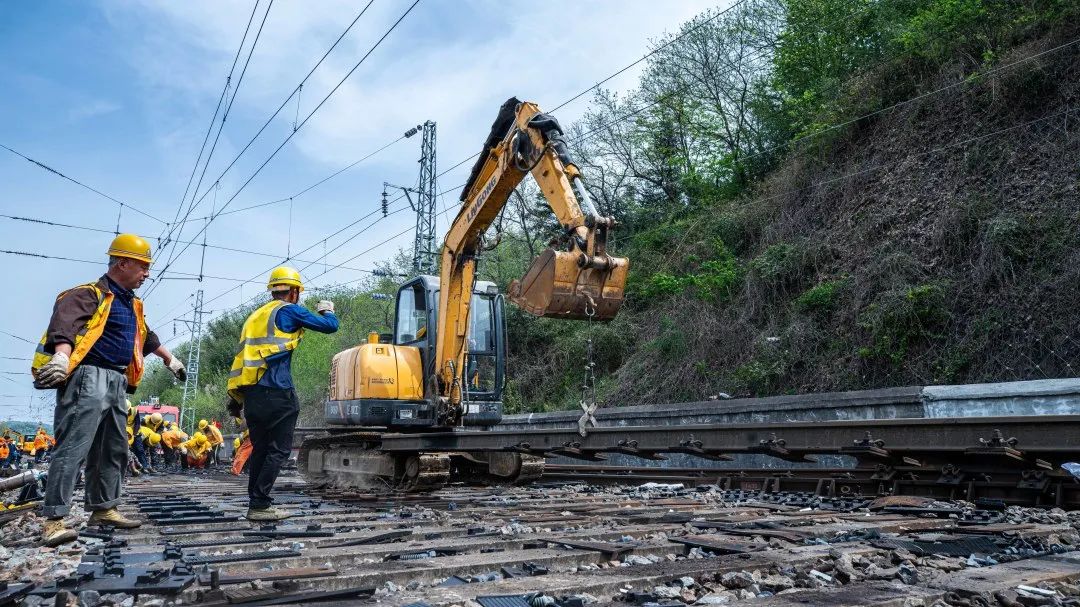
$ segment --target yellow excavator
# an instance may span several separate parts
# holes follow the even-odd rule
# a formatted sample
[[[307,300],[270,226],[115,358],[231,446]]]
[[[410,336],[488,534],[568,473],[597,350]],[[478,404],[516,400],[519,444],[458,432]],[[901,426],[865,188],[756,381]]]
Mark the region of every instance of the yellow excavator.
[[[485,247],[484,236],[517,185],[531,173],[562,227],[562,237],[535,259],[524,276],[510,285],[508,296],[519,307],[537,316],[604,321],[614,318],[622,305],[629,260],[607,254],[607,242],[615,220],[600,215],[588,195],[579,169],[570,158],[562,130],[557,121],[533,103],[511,98],[502,106],[460,197],[462,204],[442,246],[440,276],[420,275],[398,289],[392,335],[370,334],[368,342],[339,353],[333,359],[325,418],[327,433],[304,440],[298,459],[299,470],[312,482],[356,486],[375,483],[416,490],[434,489],[448,482],[455,473],[467,479],[481,475],[507,481],[526,481],[541,475],[543,459],[512,453],[420,453],[404,457],[379,452],[379,441],[388,432],[438,430],[491,426],[501,421],[506,349],[502,297],[495,284],[477,279],[477,260]]]

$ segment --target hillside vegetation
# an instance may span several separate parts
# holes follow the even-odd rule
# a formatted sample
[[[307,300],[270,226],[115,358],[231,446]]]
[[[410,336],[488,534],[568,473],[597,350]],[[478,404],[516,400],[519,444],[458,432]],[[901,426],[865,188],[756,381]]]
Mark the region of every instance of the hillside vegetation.
[[[594,339],[601,398],[611,406],[704,399],[722,393],[753,396],[843,389],[1075,376],[1080,354],[1080,176],[1077,104],[1080,96],[1080,10],[1073,0],[755,0],[697,17],[657,45],[637,89],[625,96],[598,90],[585,117],[567,129],[600,210],[618,219],[616,252],[631,259],[628,300],[618,318],[606,324],[536,319],[510,307],[508,411],[534,411],[577,407],[586,339]],[[387,279],[375,279],[356,290],[334,293],[344,328],[334,336],[308,335],[293,365],[308,422],[319,419],[332,353],[360,342],[368,330],[387,331],[390,303],[371,296],[396,289]],[[524,185],[495,225],[504,243],[480,261],[483,275],[505,287],[551,239],[554,227],[534,188]],[[197,403],[207,411],[220,411],[225,376],[245,309],[213,321],[203,347],[204,384]],[[178,402],[179,390],[159,369],[141,391]],[[389,271],[407,267],[400,258],[387,264]]]

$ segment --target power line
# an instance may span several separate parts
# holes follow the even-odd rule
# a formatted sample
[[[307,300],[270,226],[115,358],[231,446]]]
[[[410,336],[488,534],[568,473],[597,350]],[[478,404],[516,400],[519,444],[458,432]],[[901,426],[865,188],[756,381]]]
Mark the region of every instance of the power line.
[[[212,144],[208,153],[198,180],[193,191],[197,194],[202,183],[221,136],[227,118],[231,111],[256,47],[263,31],[268,16],[273,4],[273,0],[269,0],[267,7],[246,58],[239,77],[223,113]],[[191,206],[194,202],[194,194],[189,205],[189,209],[184,218],[190,215]],[[166,240],[171,239],[175,225],[171,227]],[[186,224],[179,224],[180,235],[186,229]],[[175,251],[176,245],[174,241],[171,251]],[[253,15],[258,6],[258,1],[253,9]],[[179,207],[183,207],[184,202],[182,199]],[[243,49],[243,40],[239,48]],[[198,162],[194,168],[198,169]],[[245,38],[248,31],[245,30]],[[230,78],[233,71],[230,70]]]
[[[98,195],[118,204],[122,208],[127,208],[148,218],[163,224],[168,223],[130,204],[124,202],[95,188],[75,179],[52,167],[30,157],[4,144],[0,143],[0,147],[14,154],[43,169],[79,186]]]
[[[183,204],[187,197],[204,152],[211,133],[216,122],[219,111],[230,87],[231,79],[243,48],[259,5],[260,0],[256,0],[235,55],[213,115],[209,124],[184,192],[174,215],[173,224],[175,225],[183,208]]]
[[[241,186],[225,203],[220,210],[224,210],[269,163],[292,138],[312,118],[346,81],[386,39],[411,12],[419,4],[420,0],[415,0],[409,7],[345,75],[287,136],[284,140]],[[216,212],[207,223],[196,233],[195,238],[202,234],[217,215]],[[176,256],[182,255],[190,245],[186,245]],[[166,263],[166,270],[172,262],[171,260]]]
[[[0,330],[0,334],[6,335],[8,336],[33,345],[37,343],[30,340],[3,330]]]
[[[95,265],[100,265],[104,262],[99,261],[83,259],[24,251],[8,250],[0,249],[0,253],[10,255],[81,263]],[[200,274],[191,273],[173,270],[167,271],[164,270],[157,273],[163,277],[166,275],[183,277],[198,278]],[[202,274],[201,276],[208,279],[220,280],[244,283],[252,282],[254,281],[236,278]]]
[[[374,0],[370,0],[348,26],[339,36],[310,70],[307,74],[282,102],[279,106],[269,117],[248,142],[225,168],[214,182],[216,185],[240,159],[296,94],[336,47],[367,11]],[[198,196],[198,190],[193,195],[194,203],[189,206],[181,224],[185,224],[188,220],[191,212],[200,205],[212,189],[212,187],[195,200],[194,196]],[[171,264],[172,259],[168,260]]]
[[[35,218],[0,214],[0,218],[4,218],[12,220],[44,225],[51,227],[56,227],[101,233],[114,234],[113,230],[110,230],[70,224]],[[278,258],[280,255],[266,252],[219,245],[206,244],[205,246],[212,249],[258,256]],[[194,241],[188,241],[178,240],[176,242],[191,244],[201,244]],[[299,263],[308,263],[309,260],[292,258]],[[363,269],[357,268],[344,268],[357,271],[364,271]],[[309,263],[317,263],[315,260]]]

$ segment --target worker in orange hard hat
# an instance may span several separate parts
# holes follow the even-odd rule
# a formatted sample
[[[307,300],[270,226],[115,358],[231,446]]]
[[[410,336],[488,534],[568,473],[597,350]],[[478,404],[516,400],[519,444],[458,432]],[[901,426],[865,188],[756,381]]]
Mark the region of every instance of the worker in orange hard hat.
[[[161,357],[174,376],[182,380],[185,376],[184,366],[146,325],[142,301],[134,293],[150,275],[151,249],[148,241],[134,234],[118,234],[107,249],[108,269],[99,280],[63,291],[56,297],[50,322],[37,347],[31,367],[35,388],[56,390],[55,430],[58,443],[52,456],[42,512],[46,519],[42,534],[43,543],[49,547],[76,540],[78,533],[64,524],[64,517],[69,513],[75,484],[84,461],[87,469],[85,495],[86,508],[93,512],[87,524],[129,528],[141,525],[117,511],[128,450],[126,431],[126,394],[135,392],[143,374],[144,356],[153,353]]]

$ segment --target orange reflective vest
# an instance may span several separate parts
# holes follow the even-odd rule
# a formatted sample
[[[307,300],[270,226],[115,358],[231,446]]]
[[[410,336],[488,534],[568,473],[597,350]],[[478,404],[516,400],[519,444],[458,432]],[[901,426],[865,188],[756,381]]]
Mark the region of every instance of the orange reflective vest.
[[[0,439],[0,460],[5,460],[9,457],[10,453],[10,449],[7,441],[3,439]]]
[[[104,331],[114,297],[112,291],[99,288],[97,283],[88,283],[60,293],[57,297],[57,301],[76,289],[90,289],[94,291],[100,304],[85,325],[77,332],[69,360],[68,374],[72,373],[82,361]],[[133,312],[136,318],[136,334],[132,359],[126,370],[129,392],[133,393],[141,379],[144,365],[143,356],[143,348],[147,332],[141,299],[134,297],[132,301]],[[33,358],[31,372],[35,378],[39,369],[50,361],[53,355],[45,351],[47,336],[47,330],[39,342]]]

